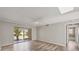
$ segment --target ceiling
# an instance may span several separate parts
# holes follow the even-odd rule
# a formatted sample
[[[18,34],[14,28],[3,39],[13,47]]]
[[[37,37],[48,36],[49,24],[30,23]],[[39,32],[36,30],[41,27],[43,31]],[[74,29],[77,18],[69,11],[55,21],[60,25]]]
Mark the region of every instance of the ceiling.
[[[25,25],[30,24],[36,21],[42,20],[46,18],[51,18],[49,17],[55,18],[61,15],[62,15],[57,7],[0,7],[0,20],[1,20],[14,23],[21,24]],[[79,11],[79,8],[76,7],[76,9],[75,7],[73,11]],[[2,18],[3,18],[3,19],[2,20]]]

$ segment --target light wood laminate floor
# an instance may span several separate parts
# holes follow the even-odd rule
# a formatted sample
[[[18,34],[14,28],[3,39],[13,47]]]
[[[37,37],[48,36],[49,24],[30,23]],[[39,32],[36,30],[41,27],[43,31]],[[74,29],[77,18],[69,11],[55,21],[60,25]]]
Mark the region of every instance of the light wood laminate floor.
[[[38,40],[32,41],[27,40],[27,41],[19,43],[18,43],[11,45],[3,47],[2,48],[1,50],[4,51],[63,51],[64,49],[64,47],[63,46],[55,45],[57,44],[52,44],[41,41],[36,41]]]

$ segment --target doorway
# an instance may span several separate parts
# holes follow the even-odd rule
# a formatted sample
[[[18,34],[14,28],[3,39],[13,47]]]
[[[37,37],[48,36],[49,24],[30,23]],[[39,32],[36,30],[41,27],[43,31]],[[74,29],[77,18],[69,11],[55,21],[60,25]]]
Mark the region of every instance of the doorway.
[[[66,47],[71,48],[76,46],[77,50],[79,46],[79,24],[77,23],[75,24],[68,24],[66,27],[67,38],[66,41]],[[70,47],[67,46],[71,45],[70,46]],[[76,50],[76,49],[75,48],[75,50]]]

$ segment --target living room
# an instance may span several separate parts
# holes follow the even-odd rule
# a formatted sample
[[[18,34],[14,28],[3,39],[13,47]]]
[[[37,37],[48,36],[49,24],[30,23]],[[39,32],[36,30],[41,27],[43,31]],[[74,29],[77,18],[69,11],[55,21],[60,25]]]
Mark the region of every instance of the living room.
[[[10,51],[8,50],[13,51],[30,51],[27,48],[28,45],[31,45],[29,44],[30,42],[32,47],[30,48],[35,48],[31,51],[35,50],[33,51],[67,51],[68,47],[67,49],[67,46],[70,40],[69,39],[68,33],[70,33],[66,30],[68,30],[67,25],[71,24],[71,26],[75,24],[78,24],[79,20],[78,21],[79,17],[79,8],[77,7],[60,7],[62,8],[58,7],[7,7],[1,8],[0,6],[0,33],[1,31],[0,40],[0,46],[1,51],[6,51],[6,50]],[[32,40],[28,41],[28,40],[20,42],[21,43],[16,43],[15,45],[14,40],[14,34],[13,36],[14,27],[19,27],[23,29],[31,29],[31,37],[30,39]],[[76,33],[75,42],[77,42],[76,44],[78,45],[78,33]],[[73,50],[77,50],[75,49],[70,49]],[[78,27],[74,27],[77,28],[78,30]],[[76,29],[75,31],[77,31]]]

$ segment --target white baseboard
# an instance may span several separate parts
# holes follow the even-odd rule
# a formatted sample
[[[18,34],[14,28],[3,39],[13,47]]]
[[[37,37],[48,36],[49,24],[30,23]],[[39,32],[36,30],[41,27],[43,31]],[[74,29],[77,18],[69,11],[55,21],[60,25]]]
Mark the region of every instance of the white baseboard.
[[[64,46],[65,48],[66,44],[56,43],[57,42],[52,42],[52,43],[57,45]]]

